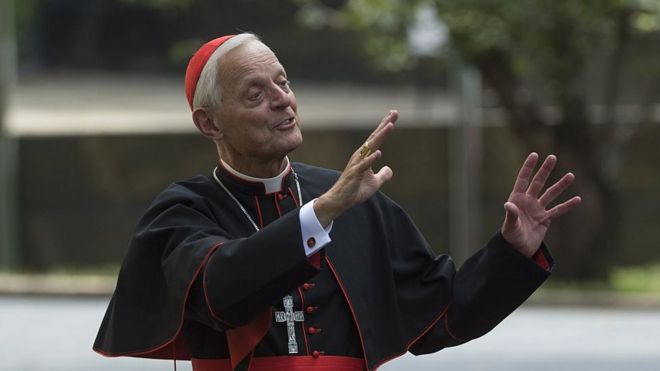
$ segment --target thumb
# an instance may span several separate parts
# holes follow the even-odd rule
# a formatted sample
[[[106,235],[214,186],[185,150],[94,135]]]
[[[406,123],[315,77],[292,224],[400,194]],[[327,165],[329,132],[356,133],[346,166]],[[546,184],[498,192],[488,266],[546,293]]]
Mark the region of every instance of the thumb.
[[[503,226],[503,230],[509,230],[515,228],[516,223],[517,223],[520,212],[519,208],[515,204],[511,202],[507,202],[504,204],[505,214],[505,220]]]
[[[393,177],[393,173],[392,169],[388,166],[383,166],[375,175],[376,179],[377,179],[379,184],[381,185],[387,181],[388,181]]]

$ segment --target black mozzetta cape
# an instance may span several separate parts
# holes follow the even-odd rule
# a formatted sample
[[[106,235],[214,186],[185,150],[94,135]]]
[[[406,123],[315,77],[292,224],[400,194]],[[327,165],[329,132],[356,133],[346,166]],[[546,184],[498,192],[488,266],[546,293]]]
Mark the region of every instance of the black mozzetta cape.
[[[181,337],[183,324],[197,319],[218,333],[225,333],[233,365],[248,354],[264,336],[271,322],[271,306],[324,269],[329,269],[340,287],[355,322],[367,368],[371,370],[409,350],[416,354],[429,353],[473,339],[488,332],[523,302],[549,276],[549,270],[515,251],[498,233],[457,271],[449,256],[434,256],[414,224],[401,208],[380,192],[335,220],[330,235],[332,240],[320,254],[320,266],[313,264],[302,248],[298,208],[293,208],[256,232],[237,205],[218,185],[211,176],[200,176],[172,185],[159,195],[140,221],[119,275],[117,285],[93,347],[103,355],[189,359],[189,352]],[[304,201],[308,202],[328,190],[338,178],[338,172],[294,163]],[[297,192],[292,175],[283,180],[284,192],[298,207]],[[252,189],[235,196],[245,205],[260,205],[253,201],[260,189]],[[229,177],[223,180],[232,191],[246,186]],[[553,265],[552,258],[542,245],[542,259]],[[259,209],[253,216],[261,228],[264,223]],[[252,215],[254,208],[246,207]]]

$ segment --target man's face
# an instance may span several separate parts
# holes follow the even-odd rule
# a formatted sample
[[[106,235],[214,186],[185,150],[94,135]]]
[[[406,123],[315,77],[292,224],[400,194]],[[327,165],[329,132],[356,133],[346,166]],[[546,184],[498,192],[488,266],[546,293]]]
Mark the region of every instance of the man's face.
[[[221,60],[219,67],[219,74],[222,91],[220,107],[216,110],[213,116],[222,133],[221,145],[224,150],[223,156],[230,157],[225,159],[236,165],[247,162],[265,163],[280,161],[303,142],[300,130],[295,95],[290,89],[285,70],[271,50],[261,43],[256,41],[246,43],[228,52]]]

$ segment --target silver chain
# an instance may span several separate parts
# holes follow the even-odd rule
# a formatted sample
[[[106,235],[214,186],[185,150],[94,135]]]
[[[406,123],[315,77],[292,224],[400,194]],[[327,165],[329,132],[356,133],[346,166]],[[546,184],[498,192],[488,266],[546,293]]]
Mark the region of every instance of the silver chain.
[[[259,228],[254,220],[249,214],[241,203],[221,181],[217,175],[218,168],[216,166],[213,171],[213,176],[215,180],[218,184],[230,197],[237,205],[258,233]],[[301,194],[301,190],[297,174],[292,168],[292,172],[296,186],[298,195],[299,205],[302,206],[303,202]]]

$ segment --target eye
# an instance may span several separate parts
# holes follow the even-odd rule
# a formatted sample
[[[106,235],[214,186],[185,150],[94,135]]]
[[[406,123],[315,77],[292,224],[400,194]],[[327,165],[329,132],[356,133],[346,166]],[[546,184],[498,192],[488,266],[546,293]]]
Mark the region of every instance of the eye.
[[[263,90],[255,90],[248,93],[248,99],[252,101],[257,101],[261,99],[263,95]]]
[[[288,92],[290,88],[290,81],[286,79],[282,79],[278,84],[284,91]]]

